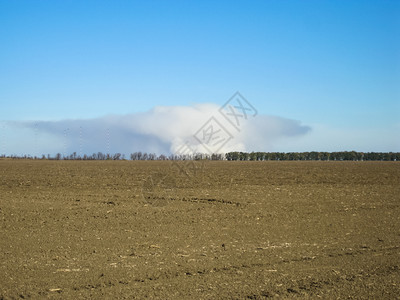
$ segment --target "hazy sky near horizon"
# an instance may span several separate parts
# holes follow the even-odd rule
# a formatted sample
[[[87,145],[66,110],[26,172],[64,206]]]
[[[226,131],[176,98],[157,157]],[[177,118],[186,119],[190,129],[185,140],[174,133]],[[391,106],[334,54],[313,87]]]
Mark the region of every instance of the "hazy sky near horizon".
[[[33,154],[81,151],[88,153],[100,151],[122,152],[147,151],[161,152],[174,151],[177,142],[185,139],[193,133],[238,90],[257,110],[257,118],[239,133],[228,127],[234,141],[227,150],[268,151],[330,151],[345,150],[368,151],[400,151],[400,1],[392,1],[117,1],[21,1],[1,0],[0,9],[0,154]]]

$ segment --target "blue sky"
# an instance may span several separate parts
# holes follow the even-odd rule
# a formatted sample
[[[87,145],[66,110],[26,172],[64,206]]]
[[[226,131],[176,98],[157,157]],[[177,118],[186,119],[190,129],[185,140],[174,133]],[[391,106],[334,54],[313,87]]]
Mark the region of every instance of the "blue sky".
[[[370,151],[400,151],[400,2],[396,1],[113,1],[15,1],[1,0],[0,7],[0,112],[3,152],[14,153],[30,152],[34,139],[40,138],[39,152],[48,153],[62,151],[51,145],[64,137],[39,126],[43,122],[63,122],[67,119],[82,123],[93,119],[100,120],[109,115],[131,115],[132,119],[159,106],[182,107],[190,108],[200,103],[223,105],[235,91],[240,91],[257,110],[259,115],[276,116],[298,121],[312,129],[293,138],[283,138],[267,145],[265,151],[326,151],[347,150]],[[136,144],[124,148],[127,152],[147,145]],[[25,125],[27,121],[37,122],[36,129]],[[19,121],[23,129],[4,121]],[[77,147],[70,141],[67,151],[72,151]],[[264,149],[253,145],[248,151]],[[94,142],[87,137],[87,144]]]

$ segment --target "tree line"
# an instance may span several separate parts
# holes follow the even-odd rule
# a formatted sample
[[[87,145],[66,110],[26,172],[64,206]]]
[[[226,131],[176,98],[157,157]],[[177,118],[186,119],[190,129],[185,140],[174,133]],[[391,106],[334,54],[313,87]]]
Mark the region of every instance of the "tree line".
[[[112,154],[99,152],[88,155],[86,154],[80,155],[75,152],[71,153],[73,154],[67,155],[59,153],[53,156],[49,154],[45,155],[38,156],[24,155],[0,155],[0,158],[25,159],[54,160],[128,160],[125,154],[118,153]],[[192,154],[172,154],[168,156],[163,154],[159,155],[154,153],[140,152],[130,153],[129,158],[131,160],[151,161],[156,160],[224,160],[224,154],[204,154],[200,153]]]
[[[143,161],[166,160],[217,160],[240,161],[400,161],[400,152],[359,152],[353,151],[331,152],[315,152],[317,151],[308,152],[231,152],[223,154],[206,154],[202,153],[188,154],[172,154],[168,156],[163,154],[159,155],[154,153],[140,152],[130,153],[129,158],[124,154],[119,153],[111,154],[107,154],[100,152],[89,155],[80,155],[75,152],[69,155],[62,155],[60,152],[53,156],[49,154],[40,156],[41,157],[26,155],[19,156],[17,155],[0,155],[0,158],[25,159],[69,160],[139,160]]]
[[[361,152],[352,151],[330,152],[319,152],[313,151],[311,152],[286,152],[288,153],[280,152],[253,152],[249,153],[245,152],[230,152],[225,154],[226,160],[233,161],[269,161],[273,160],[278,161],[305,161],[309,160],[316,161],[400,161],[400,152]]]

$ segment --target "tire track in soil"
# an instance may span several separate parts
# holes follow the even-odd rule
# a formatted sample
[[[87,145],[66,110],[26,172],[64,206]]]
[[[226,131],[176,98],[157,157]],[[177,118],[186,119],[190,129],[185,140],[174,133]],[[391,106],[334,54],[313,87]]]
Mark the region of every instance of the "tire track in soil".
[[[216,273],[223,273],[247,269],[261,269],[266,272],[277,272],[276,267],[282,264],[289,264],[295,262],[302,262],[312,260],[350,255],[354,256],[363,255],[368,251],[377,252],[383,252],[389,250],[393,251],[399,249],[399,245],[380,249],[374,249],[358,250],[351,253],[347,252],[332,255],[329,253],[312,258],[308,257],[295,258],[291,259],[283,259],[275,263],[252,263],[248,264],[244,263],[239,265],[232,265],[221,267],[214,267],[210,269],[205,269],[189,270],[182,272],[167,272],[157,275],[135,278],[130,281],[119,280],[109,281],[101,283],[86,284],[81,286],[70,289],[76,291],[88,289],[109,288],[119,285],[127,285],[133,282],[141,284],[180,277],[202,276],[213,275]],[[365,271],[350,275],[344,275],[340,276],[332,269],[334,276],[333,278],[323,279],[318,280],[311,278],[300,279],[296,280],[295,284],[288,284],[287,287],[283,287],[284,293],[280,290],[276,289],[267,292],[262,290],[257,294],[250,294],[243,297],[246,299],[258,299],[289,295],[296,296],[304,296],[304,292],[313,294],[322,289],[326,288],[327,286],[332,287],[341,283],[353,281],[358,276],[364,276]],[[400,266],[393,266],[382,270],[378,268],[366,274],[369,276],[382,273],[386,274],[391,273],[400,273]]]
[[[238,206],[244,206],[245,204],[237,202],[230,201],[221,199],[209,198],[199,198],[195,197],[191,198],[187,198],[183,197],[180,201],[188,202],[201,203],[206,203],[211,204],[215,203],[228,204]]]
[[[144,199],[146,199],[146,201],[156,200],[173,201],[189,202],[196,203],[200,203],[213,204],[217,203],[224,204],[239,206],[245,206],[248,204],[244,203],[234,202],[232,201],[219,199],[211,198],[199,198],[195,197],[191,198],[182,197],[184,198],[165,197],[161,196],[157,197],[158,196],[154,196],[152,197],[148,196]]]

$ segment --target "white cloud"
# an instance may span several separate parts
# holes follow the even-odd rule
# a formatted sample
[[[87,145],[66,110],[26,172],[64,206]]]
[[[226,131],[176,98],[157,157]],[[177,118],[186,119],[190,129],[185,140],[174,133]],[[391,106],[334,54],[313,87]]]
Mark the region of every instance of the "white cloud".
[[[310,127],[302,125],[300,122],[275,116],[259,115],[250,118],[241,124],[240,132],[236,129],[218,112],[219,105],[207,103],[190,106],[158,106],[147,112],[134,114],[118,115],[110,115],[92,119],[50,121],[12,122],[13,127],[20,127],[29,128],[36,132],[36,144],[39,136],[43,143],[46,135],[46,142],[36,147],[40,153],[54,153],[54,151],[68,154],[76,151],[90,154],[96,152],[124,153],[128,154],[137,151],[161,153],[173,153],[187,140],[194,151],[207,152],[192,136],[212,117],[215,118],[232,137],[229,143],[220,148],[218,152],[236,151],[268,151],[272,149],[275,143],[285,138],[291,138],[304,135],[310,131]],[[23,151],[32,154],[33,138],[26,140],[26,147]],[[41,146],[49,144],[51,139],[57,144],[49,149]]]

